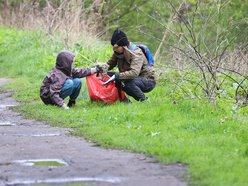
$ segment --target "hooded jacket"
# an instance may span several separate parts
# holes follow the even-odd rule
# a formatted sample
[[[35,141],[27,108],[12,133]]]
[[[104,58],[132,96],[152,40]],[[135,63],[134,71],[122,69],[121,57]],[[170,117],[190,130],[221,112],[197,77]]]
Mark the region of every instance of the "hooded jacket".
[[[56,60],[56,64],[55,66],[48,74],[44,79],[40,88],[40,97],[45,104],[54,104],[60,106],[62,106],[64,102],[63,98],[61,96],[61,92],[63,85],[67,79],[80,78],[87,77],[85,76],[91,75],[91,71],[90,68],[74,68],[72,67],[73,63],[73,58],[74,60],[75,55],[68,51],[64,50],[60,52],[59,53]]]
[[[120,72],[116,72],[116,78],[121,80],[134,79],[138,77],[142,77],[147,79],[150,80],[155,80],[155,74],[153,68],[154,67],[148,66],[148,62],[145,56],[140,48],[138,46],[134,51],[130,51],[127,47],[124,47],[124,52],[125,53],[121,54],[114,53],[107,63],[109,66],[109,70],[110,70],[117,66],[119,71]]]

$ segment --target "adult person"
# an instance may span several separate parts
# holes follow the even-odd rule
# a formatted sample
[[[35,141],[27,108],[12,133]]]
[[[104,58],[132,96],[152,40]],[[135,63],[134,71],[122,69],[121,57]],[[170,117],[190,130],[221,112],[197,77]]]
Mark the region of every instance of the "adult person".
[[[108,70],[112,70],[113,68],[117,66],[119,71],[114,73],[108,73],[112,76],[109,81],[105,82],[105,85],[114,80],[119,91],[121,88],[125,93],[133,98],[138,101],[145,101],[148,99],[144,93],[149,92],[154,89],[156,84],[154,71],[152,66],[148,65],[148,62],[144,54],[141,49],[134,44],[129,41],[127,36],[121,29],[116,29],[113,33],[111,40],[111,44],[114,52],[112,56],[107,63],[109,66]],[[126,98],[120,101],[129,102],[131,101]]]
[[[55,66],[46,76],[42,82],[40,89],[40,97],[42,101],[46,104],[56,105],[65,109],[68,109],[76,104],[76,100],[78,96],[81,89],[81,80],[79,79],[98,72],[97,67],[91,68],[73,68],[73,64],[75,55],[69,51],[63,50],[58,53]],[[68,104],[65,104],[64,99],[69,96],[69,100]]]

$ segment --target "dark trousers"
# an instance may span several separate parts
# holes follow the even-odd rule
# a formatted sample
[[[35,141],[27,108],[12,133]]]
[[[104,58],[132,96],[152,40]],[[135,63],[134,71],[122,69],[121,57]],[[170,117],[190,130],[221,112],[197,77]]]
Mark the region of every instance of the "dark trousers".
[[[115,84],[117,88],[119,91],[120,93],[120,90],[124,90],[125,93],[133,98],[138,101],[145,101],[147,98],[144,93],[151,92],[149,91],[153,90],[156,84],[154,80],[148,80],[142,77],[136,77],[138,78],[127,80],[116,80]],[[113,73],[107,73],[110,75],[112,74],[113,76]]]

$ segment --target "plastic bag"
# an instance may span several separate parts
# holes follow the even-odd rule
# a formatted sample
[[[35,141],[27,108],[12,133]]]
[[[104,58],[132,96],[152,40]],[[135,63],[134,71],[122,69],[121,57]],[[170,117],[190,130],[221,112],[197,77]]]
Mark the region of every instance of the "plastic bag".
[[[119,100],[120,100],[118,93],[118,89],[115,87],[115,83],[113,82],[112,82],[107,85],[103,85],[103,82],[107,81],[110,77],[106,74],[106,75],[99,74],[98,77],[96,74],[92,74],[92,75],[86,77],[86,81],[88,89],[89,96],[91,101],[95,101],[107,103],[113,103]],[[125,96],[124,91],[121,91],[121,99],[124,99]]]

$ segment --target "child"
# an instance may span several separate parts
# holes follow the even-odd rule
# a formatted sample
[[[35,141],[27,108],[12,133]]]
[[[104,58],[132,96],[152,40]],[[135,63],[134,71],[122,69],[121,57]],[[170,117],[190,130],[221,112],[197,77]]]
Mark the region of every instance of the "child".
[[[70,52],[66,50],[63,50],[58,53],[55,66],[44,79],[41,86],[40,91],[40,97],[45,104],[49,104],[56,105],[65,109],[68,109],[76,104],[76,98],[78,97],[81,87],[81,80],[79,79],[98,72],[98,67],[90,68],[72,68],[73,64],[75,55]],[[64,103],[64,99],[69,96],[69,101],[67,105]]]

